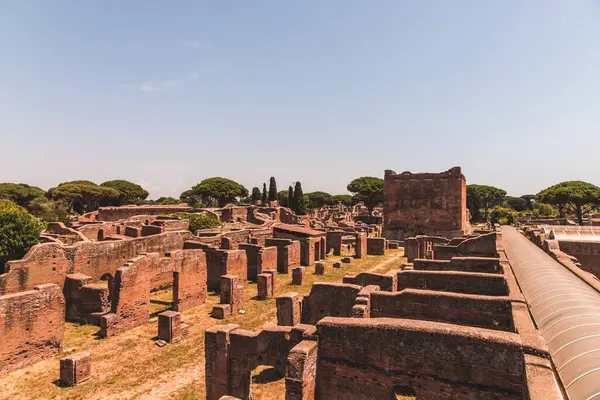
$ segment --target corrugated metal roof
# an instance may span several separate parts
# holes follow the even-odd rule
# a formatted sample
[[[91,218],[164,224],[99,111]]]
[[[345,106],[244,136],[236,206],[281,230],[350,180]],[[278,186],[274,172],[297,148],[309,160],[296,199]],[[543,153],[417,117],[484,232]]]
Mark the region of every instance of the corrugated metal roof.
[[[541,227],[541,231],[547,234],[549,239],[556,239],[560,241],[589,241],[600,242],[600,227],[596,226],[580,226],[558,225],[545,225]]]
[[[503,241],[506,254],[529,306],[533,317],[548,346],[555,367],[570,399],[577,400],[600,399],[600,294],[595,290],[532,243],[512,227],[502,227]]]

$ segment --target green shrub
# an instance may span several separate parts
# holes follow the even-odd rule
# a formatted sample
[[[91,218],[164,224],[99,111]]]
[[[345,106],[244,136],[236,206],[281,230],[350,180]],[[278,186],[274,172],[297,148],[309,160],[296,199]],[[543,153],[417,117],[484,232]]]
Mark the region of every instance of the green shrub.
[[[206,229],[213,229],[217,228],[222,225],[221,221],[216,217],[210,214],[172,214],[168,216],[184,219],[188,219],[190,222],[189,230],[194,233],[199,230]]]
[[[490,211],[490,222],[493,224],[497,223],[501,225],[511,225],[515,223],[517,215],[517,213],[512,209],[500,206],[494,206]]]
[[[9,200],[0,200],[0,267],[3,267],[6,261],[19,259],[23,257],[31,247],[39,242],[39,237],[40,233],[44,228],[44,224],[37,218],[30,214],[22,207]]]

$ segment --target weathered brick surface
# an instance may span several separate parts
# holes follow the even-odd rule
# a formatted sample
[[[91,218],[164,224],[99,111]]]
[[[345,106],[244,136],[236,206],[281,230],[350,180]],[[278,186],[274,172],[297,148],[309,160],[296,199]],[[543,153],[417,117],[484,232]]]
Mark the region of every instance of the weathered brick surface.
[[[113,285],[113,291],[111,294],[111,313],[102,317],[100,335],[103,337],[109,337],[142,324],[148,322],[150,318],[150,281],[151,277],[150,262],[150,256],[143,255],[135,258],[117,270]]]
[[[497,236],[495,232],[490,233],[466,239],[454,246],[450,245],[435,245],[433,248],[436,259],[448,260],[456,256],[492,257],[493,258],[498,257],[497,246]]]
[[[414,390],[416,398],[435,399],[455,398],[460,399],[520,399],[524,398],[523,387],[524,361],[520,338],[517,334],[481,330],[474,328],[423,321],[381,318],[376,319],[364,318],[325,318],[318,323],[319,345],[317,391],[323,399],[382,399],[391,398],[399,386],[406,386]]]
[[[177,311],[183,311],[205,303],[207,292],[207,265],[205,253],[201,250],[181,250],[171,253],[171,262],[173,270],[173,308]]]
[[[304,280],[305,268],[306,267],[297,267],[292,269],[292,285],[302,285]]]
[[[300,266],[300,242],[296,240],[294,241],[290,239],[280,239],[270,238],[265,241],[266,246],[277,246],[277,271],[285,274],[289,273],[290,269],[297,266]]]
[[[320,275],[326,274],[325,273],[326,264],[323,262],[315,262],[315,274]]]
[[[285,376],[285,383],[286,387],[285,400],[311,400],[315,399],[316,370],[317,364],[317,350],[318,346],[316,341],[310,341],[306,340],[301,342],[291,349],[286,363]]]
[[[512,313],[512,300],[508,297],[496,297],[411,289],[407,289],[397,293],[381,292],[372,293],[370,297],[370,314],[371,318],[387,317],[392,318],[407,318],[452,323],[514,332],[514,325]]]
[[[294,326],[301,323],[302,315],[302,297],[298,293],[290,292],[276,297],[277,317],[277,324],[281,326]]]
[[[423,271],[408,270],[397,272],[397,292],[407,288],[446,291],[460,293],[496,296],[504,296],[508,295],[508,288],[504,275],[494,274],[470,273],[450,271]]]
[[[46,243],[33,246],[23,259],[14,261],[8,262],[9,273],[0,274],[0,294],[12,293],[30,289],[37,285],[49,283],[55,283],[62,287],[67,274],[80,273],[90,276],[94,280],[98,280],[106,274],[115,275],[117,269],[121,267],[126,261],[140,254],[155,252],[161,255],[176,250],[182,249],[184,240],[191,237],[191,233],[178,231],[134,239],[126,240],[95,242],[79,242],[72,246],[66,246],[56,243]]]
[[[437,260],[415,259],[413,262],[413,266],[415,270],[448,271],[476,272],[483,273],[503,273],[499,258],[477,257],[454,257],[450,260]]]
[[[228,357],[230,342],[230,333],[239,327],[239,325],[231,324],[226,325],[219,325],[208,328],[205,333],[205,374],[206,396],[206,400],[217,400],[228,393],[228,388],[230,376],[229,371],[229,361]]]
[[[257,278],[257,282],[258,298],[261,300],[265,300],[265,299],[274,297],[274,275],[271,273],[265,273],[263,274],[259,274]]]
[[[253,281],[257,279],[257,275],[269,270],[277,270],[277,248],[272,246],[270,247],[264,247],[259,245],[247,244],[240,244],[238,248],[246,252],[248,267],[247,275],[249,280]]]
[[[60,361],[60,381],[62,385],[70,387],[70,386],[74,386],[87,380],[91,377],[91,357],[89,353],[78,353],[62,358]]]
[[[64,335],[65,311],[65,303],[63,295],[59,286],[54,284],[46,284],[37,286],[31,290],[0,296],[0,374],[5,373],[54,355],[60,352]]]
[[[313,284],[310,294],[304,298],[302,309],[302,323],[309,324],[314,324],[326,316],[343,317],[351,317],[354,304],[358,295],[362,288],[361,286],[341,283],[322,283],[318,282]]]
[[[358,259],[366,257],[368,253],[367,250],[367,234],[365,233],[359,233],[356,237],[356,241],[355,258],[359,258]]]
[[[347,275],[343,277],[343,283],[352,284],[362,286],[375,285],[379,287],[383,291],[393,292],[397,290],[397,271],[392,270],[385,274],[383,274],[368,272],[359,273],[359,274],[355,276]]]
[[[109,296],[109,290],[107,282],[91,283],[92,279],[88,276],[83,274],[70,274],[66,276],[63,291],[66,303],[66,319],[72,321],[90,323],[92,319],[91,313],[101,313],[109,311],[110,307]]]
[[[181,313],[174,311],[166,311],[158,314],[158,338],[164,340],[168,342],[172,342],[178,340],[182,337],[181,326]]]
[[[384,255],[387,247],[387,240],[384,238],[369,237],[371,238],[367,238],[367,254],[370,255]]]
[[[229,304],[231,307],[231,312],[236,313],[243,308],[244,296],[243,290],[243,286],[240,285],[238,276],[233,275],[221,275],[220,292],[220,304]]]
[[[399,174],[389,170],[385,170],[384,195],[384,221],[383,236],[390,239],[402,240],[406,237],[422,234],[431,234],[449,237],[461,236],[466,227],[466,181],[459,166],[445,172],[439,173],[421,173],[417,174],[406,172]]]

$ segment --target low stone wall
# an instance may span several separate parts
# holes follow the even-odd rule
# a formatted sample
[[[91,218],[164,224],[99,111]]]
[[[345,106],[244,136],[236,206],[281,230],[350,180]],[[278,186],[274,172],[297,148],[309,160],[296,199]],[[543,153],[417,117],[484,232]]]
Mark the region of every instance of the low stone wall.
[[[509,292],[504,275],[492,274],[470,273],[450,271],[414,271],[406,270],[397,273],[397,291],[401,291],[408,288],[429,290],[446,291],[459,293],[472,294],[496,296],[507,296]]]
[[[383,291],[393,292],[397,290],[397,275],[398,271],[392,270],[385,274],[382,274],[370,272],[366,272],[360,273],[355,276],[346,275],[343,279],[343,283],[352,284],[361,286],[376,285]]]
[[[504,331],[515,332],[512,314],[512,299],[508,297],[498,297],[462,294],[412,289],[408,289],[394,293],[384,292],[375,292],[370,295],[370,318],[386,317],[391,318],[406,318],[451,323]]]
[[[317,324],[319,343],[317,390],[322,399],[387,399],[404,390],[409,391],[424,399],[467,398],[490,399],[522,399],[528,396],[524,385],[525,369],[524,354],[534,349],[524,349],[517,334],[503,332],[485,331],[475,328],[422,321],[381,318],[325,318]],[[540,354],[545,353],[545,349],[536,349]]]
[[[328,316],[343,317],[352,317],[352,309],[356,303],[356,299],[362,288],[362,286],[343,283],[323,283],[315,282],[312,287],[310,294],[303,299],[302,308],[302,323],[309,324],[314,324],[323,318]]]

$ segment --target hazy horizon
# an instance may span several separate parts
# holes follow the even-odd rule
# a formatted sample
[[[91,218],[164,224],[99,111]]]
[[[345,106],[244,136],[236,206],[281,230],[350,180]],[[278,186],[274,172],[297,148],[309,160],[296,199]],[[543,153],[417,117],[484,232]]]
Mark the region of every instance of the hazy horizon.
[[[8,0],[0,3],[0,49],[6,57],[0,65],[0,128],[3,152],[0,158],[0,182],[26,183],[47,189],[65,181],[83,179],[99,182],[122,178],[141,184],[154,198],[178,195],[207,177],[220,176],[236,180],[250,190],[275,176],[280,191],[300,180],[305,192],[320,190],[335,194],[347,193],[346,185],[357,176],[383,176],[384,171],[441,172],[460,165],[468,182],[499,187],[516,196],[533,193],[564,180],[584,180],[600,186],[600,161],[590,153],[600,130],[600,99],[599,4],[592,1],[419,2],[334,0],[327,2],[307,1],[299,3],[269,1],[243,2],[97,2]]]

